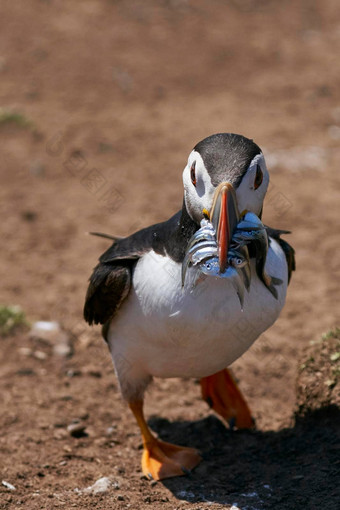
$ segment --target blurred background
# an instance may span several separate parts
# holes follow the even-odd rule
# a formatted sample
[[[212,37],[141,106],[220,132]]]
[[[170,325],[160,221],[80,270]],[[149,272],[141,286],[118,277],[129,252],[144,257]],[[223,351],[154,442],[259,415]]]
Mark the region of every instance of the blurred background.
[[[2,0],[0,7],[0,107],[1,181],[0,192],[1,230],[1,303],[20,305],[30,320],[58,320],[88,347],[95,343],[99,362],[111,366],[97,328],[92,331],[82,322],[82,308],[88,277],[99,255],[108,247],[109,242],[86,235],[91,230],[124,236],[152,223],[167,219],[182,206],[182,173],[189,153],[200,139],[217,132],[236,132],[253,139],[263,150],[272,179],[264,209],[264,222],[274,227],[292,230],[288,240],[296,248],[297,268],[289,288],[287,304],[279,320],[234,367],[261,429],[280,429],[290,423],[295,400],[296,361],[307,344],[337,324],[339,317],[339,251],[340,63],[340,18],[338,0],[229,0],[148,0],[41,0],[19,1]],[[163,400],[149,408],[158,414],[170,404]],[[187,419],[207,411],[199,402]],[[179,409],[170,411],[170,418],[182,417]]]

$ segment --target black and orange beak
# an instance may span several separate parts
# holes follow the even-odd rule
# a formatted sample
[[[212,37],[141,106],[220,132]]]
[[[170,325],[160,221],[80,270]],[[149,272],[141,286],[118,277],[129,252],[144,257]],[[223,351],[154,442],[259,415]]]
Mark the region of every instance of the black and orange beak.
[[[239,216],[235,191],[231,183],[227,182],[222,182],[217,188],[214,196],[212,208],[210,212],[210,220],[214,227],[215,228],[217,240],[220,271],[222,274],[227,266],[227,255],[231,239],[235,228],[239,221]]]

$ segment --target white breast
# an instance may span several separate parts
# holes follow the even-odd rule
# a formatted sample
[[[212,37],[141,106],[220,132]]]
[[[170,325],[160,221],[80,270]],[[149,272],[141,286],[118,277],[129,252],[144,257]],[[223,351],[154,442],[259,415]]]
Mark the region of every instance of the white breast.
[[[123,360],[130,373],[142,374],[161,377],[175,377],[179,376],[202,377],[216,372],[226,367],[246,351],[259,335],[274,323],[283,307],[286,295],[287,283],[287,266],[284,254],[277,242],[271,241],[266,263],[266,271],[271,275],[281,279],[283,283],[277,287],[278,297],[277,301],[258,278],[253,263],[251,269],[252,274],[250,291],[245,293],[243,312],[234,288],[228,279],[208,277],[192,286],[198,271],[192,268],[188,270],[185,287],[181,288],[181,265],[168,258],[151,252],[141,258],[136,266],[133,277],[133,287],[127,299],[112,322],[109,333],[109,342],[113,358],[117,367],[117,360]]]

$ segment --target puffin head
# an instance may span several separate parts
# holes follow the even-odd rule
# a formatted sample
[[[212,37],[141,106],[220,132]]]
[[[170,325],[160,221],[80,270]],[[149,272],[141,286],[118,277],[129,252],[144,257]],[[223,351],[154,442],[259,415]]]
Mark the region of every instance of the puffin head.
[[[215,227],[219,249],[220,266],[223,271],[226,266],[228,247],[233,231],[239,220],[240,216],[246,212],[252,212],[258,216],[261,215],[264,199],[269,182],[269,175],[261,149],[251,140],[243,136],[230,133],[223,133],[210,136],[199,142],[190,153],[187,164],[183,172],[184,194],[185,205],[188,213],[192,220],[199,225],[203,217],[208,217]]]

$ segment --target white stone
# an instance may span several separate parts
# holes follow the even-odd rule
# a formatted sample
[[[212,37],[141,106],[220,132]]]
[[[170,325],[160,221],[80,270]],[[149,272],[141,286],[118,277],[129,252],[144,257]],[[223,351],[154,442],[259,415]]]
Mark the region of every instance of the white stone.
[[[101,477],[103,478],[98,479],[93,485],[86,488],[83,492],[87,493],[98,494],[103,493],[109,490],[110,486],[112,485],[112,481],[107,477]]]
[[[13,491],[16,490],[16,487],[8,482],[4,480],[1,481],[2,485],[8,489]]]

